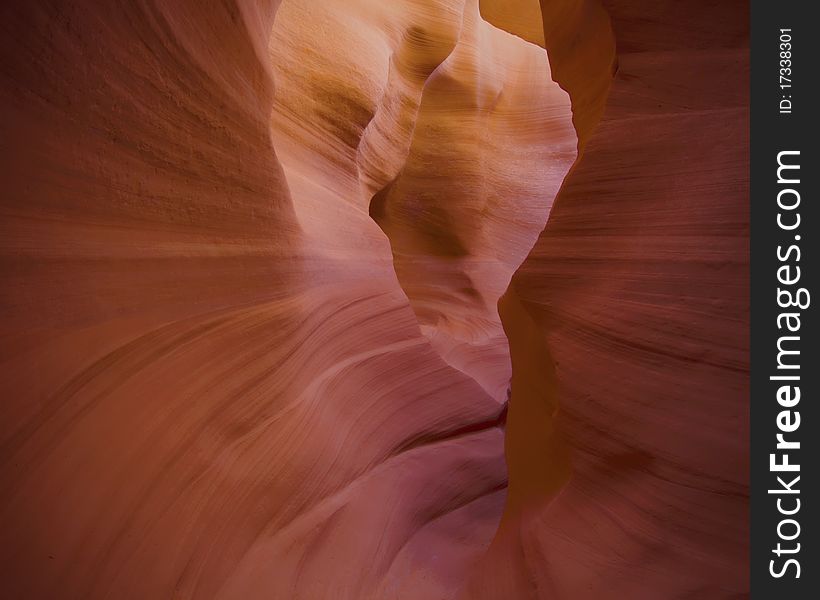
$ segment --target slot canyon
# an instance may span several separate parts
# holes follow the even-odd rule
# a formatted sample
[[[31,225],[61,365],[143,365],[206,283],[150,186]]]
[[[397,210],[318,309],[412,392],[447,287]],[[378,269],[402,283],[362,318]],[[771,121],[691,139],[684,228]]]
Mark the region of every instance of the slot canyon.
[[[430,600],[743,599],[749,595],[749,414],[748,3],[733,0],[56,0],[2,3],[0,92],[3,200],[0,206],[0,486],[2,599]]]

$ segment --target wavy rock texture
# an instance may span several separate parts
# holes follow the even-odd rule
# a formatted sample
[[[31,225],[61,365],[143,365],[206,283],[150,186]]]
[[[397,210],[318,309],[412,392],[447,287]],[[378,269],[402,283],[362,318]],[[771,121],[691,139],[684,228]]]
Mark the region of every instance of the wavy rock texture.
[[[316,229],[323,241],[333,236],[327,216],[331,210],[367,210],[390,240],[395,271],[425,335],[445,361],[475,380],[497,401],[505,402],[511,376],[507,342],[497,314],[496,303],[545,222],[551,201],[575,156],[576,137],[570,122],[570,99],[551,79],[545,51],[489,24],[480,17],[477,1],[430,3],[423,11],[417,2],[398,3],[387,8],[381,3],[292,1],[281,5],[270,42],[274,79],[279,85],[273,117],[273,135],[298,211],[308,229]],[[339,54],[339,43],[356,50]],[[331,26],[335,35],[322,35]]]
[[[579,133],[583,153],[564,183],[544,231],[499,304],[512,351],[513,379],[506,443],[510,482],[507,510],[493,546],[471,586],[475,598],[735,598],[748,596],[748,232],[748,13],[744,2],[637,3],[605,2],[617,43],[618,66],[599,125]],[[571,64],[558,65],[560,54],[550,54],[556,78],[572,95],[576,124],[588,123],[597,105]]]
[[[621,2],[603,7],[594,0],[400,0],[134,1],[105,4],[81,1],[4,4],[0,98],[4,196],[0,221],[0,384],[4,390],[0,428],[0,570],[8,598],[430,599],[435,598],[721,598],[744,593],[747,493],[745,454],[747,255],[744,4]]]
[[[2,518],[4,579],[11,597],[48,598],[274,597],[333,598],[454,597],[498,526],[506,482],[501,429],[510,365],[494,304],[545,221],[549,203],[575,153],[568,98],[551,80],[544,51],[482,22],[475,2],[384,5],[293,1],[280,6],[134,3],[101,11],[94,3],[6,9],[3,139],[18,152],[3,168],[9,191],[3,206],[3,345]],[[443,213],[454,226],[449,236],[467,241],[458,256],[437,252],[430,231]],[[390,240],[413,262],[396,277]],[[378,203],[387,237],[370,216],[373,197],[395,182]],[[439,322],[456,322],[456,334],[434,347]],[[420,323],[426,295],[436,297],[435,316]],[[441,272],[430,290],[414,268]],[[516,194],[532,204],[508,215]],[[451,365],[483,372],[480,384]],[[438,200],[452,212],[436,213]]]

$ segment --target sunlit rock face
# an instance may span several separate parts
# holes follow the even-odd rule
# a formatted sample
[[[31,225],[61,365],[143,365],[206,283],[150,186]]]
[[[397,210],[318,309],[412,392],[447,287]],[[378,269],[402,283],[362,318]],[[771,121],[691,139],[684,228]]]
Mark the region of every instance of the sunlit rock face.
[[[483,21],[476,2],[286,2],[265,4],[132,2],[107,8],[91,2],[51,7],[22,4],[3,8],[2,136],[10,159],[3,162],[2,299],[2,569],[5,593],[14,598],[456,598],[499,525],[507,488],[502,429],[511,370],[506,342],[495,304],[543,227],[552,199],[576,153],[569,98],[551,79],[545,50]]]
[[[475,380],[497,401],[505,402],[511,374],[507,343],[497,312],[496,303],[545,224],[550,204],[577,151],[568,95],[552,81],[545,50],[482,20],[476,0],[385,5],[380,2],[317,2],[286,0],[279,10],[269,48],[277,88],[272,135],[298,211],[307,229],[316,229],[324,244],[339,223],[327,216],[337,210],[372,217],[390,241],[395,272],[425,335],[446,362]],[[352,245],[347,235],[338,243]]]
[[[414,0],[132,1],[109,4],[82,0],[51,5],[4,3],[0,92],[3,199],[0,206],[0,383],[4,391],[0,424],[0,572],[9,598],[182,598],[346,600],[462,598],[728,598],[745,592],[747,287],[745,4],[600,2],[596,0]]]

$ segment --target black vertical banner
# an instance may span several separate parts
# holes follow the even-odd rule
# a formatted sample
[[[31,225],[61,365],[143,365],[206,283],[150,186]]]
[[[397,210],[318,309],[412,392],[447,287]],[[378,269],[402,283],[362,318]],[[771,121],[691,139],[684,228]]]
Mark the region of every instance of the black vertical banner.
[[[794,1],[781,2],[754,0],[751,9],[751,371],[751,569],[752,597],[758,599],[820,599],[820,562],[818,524],[820,433],[817,342],[818,265],[816,236],[820,233],[820,215],[818,211],[818,129],[815,114],[820,107],[816,79],[820,70],[820,31],[813,17],[815,3]]]

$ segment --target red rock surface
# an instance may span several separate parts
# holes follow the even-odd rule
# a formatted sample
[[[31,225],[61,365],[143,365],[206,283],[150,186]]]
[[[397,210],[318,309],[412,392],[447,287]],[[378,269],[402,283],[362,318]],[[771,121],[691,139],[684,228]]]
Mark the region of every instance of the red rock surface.
[[[474,598],[736,598],[748,595],[748,293],[748,16],[745,2],[641,3],[606,2],[618,48],[618,65],[600,122],[589,130],[579,129],[583,153],[561,189],[544,231],[499,305],[512,350],[513,380],[506,444],[510,481],[506,515],[483,569],[471,584]],[[590,94],[578,74],[565,74],[552,53],[553,71],[572,96],[576,124],[589,122]]]
[[[0,428],[0,564],[4,598],[258,598],[322,600],[470,598],[731,598],[746,593],[748,296],[746,4],[570,0],[428,0],[142,1],[79,2],[4,4],[0,90],[3,199],[0,205],[0,384],[4,392]]]

